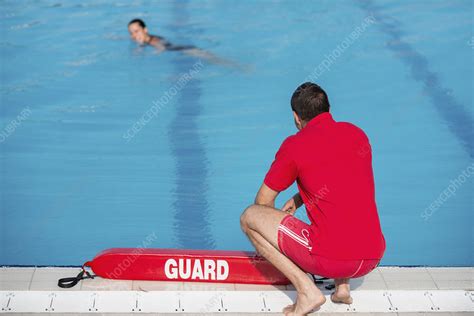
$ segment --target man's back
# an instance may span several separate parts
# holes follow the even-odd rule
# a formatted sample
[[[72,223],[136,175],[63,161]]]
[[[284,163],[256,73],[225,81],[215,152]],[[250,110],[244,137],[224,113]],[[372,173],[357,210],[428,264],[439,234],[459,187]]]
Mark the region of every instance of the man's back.
[[[301,196],[312,224],[311,238],[313,242],[312,253],[332,259],[350,260],[355,259],[381,259],[385,248],[385,243],[381,230],[375,202],[374,181],[372,168],[370,144],[364,132],[353,124],[342,122],[335,122],[330,113],[326,112],[319,115],[310,121],[301,131],[285,140],[278,154],[289,155],[289,159],[293,160],[296,167],[296,179]],[[268,186],[272,187],[271,171],[265,180]]]

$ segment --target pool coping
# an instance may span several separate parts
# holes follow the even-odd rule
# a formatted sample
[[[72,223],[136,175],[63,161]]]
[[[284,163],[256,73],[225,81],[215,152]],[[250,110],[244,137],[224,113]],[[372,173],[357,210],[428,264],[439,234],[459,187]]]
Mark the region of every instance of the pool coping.
[[[272,312],[278,309],[283,302],[296,295],[293,285],[261,285],[222,283],[112,280],[98,277],[81,281],[74,288],[64,289],[57,286],[58,278],[75,276],[80,271],[80,267],[1,267],[0,272],[0,296],[3,305],[8,300],[22,298],[23,302],[36,302],[37,306],[42,306],[53,297],[59,301],[67,299],[89,301],[92,296],[104,300],[108,297],[115,297],[114,301],[125,302],[139,297],[146,306],[146,300],[155,301],[159,298],[170,297],[167,301],[173,301],[173,297],[182,297],[183,305],[188,298],[187,306],[196,306],[201,302],[209,302],[218,298],[223,302],[253,311],[257,310],[260,303],[235,305],[237,301],[247,302],[258,297],[265,297],[272,302]],[[351,287],[354,299],[354,305],[333,304],[329,299],[330,291],[325,288],[325,284],[318,285],[328,300],[319,313],[332,312],[336,313],[393,312],[435,312],[440,313],[444,311],[449,313],[474,312],[474,267],[443,267],[439,268],[423,267],[379,267],[363,278],[351,279]],[[187,307],[186,312],[209,314],[215,312],[208,309],[191,309]],[[449,307],[453,300],[463,304],[461,308]],[[103,307],[102,312],[109,313],[117,310]],[[83,313],[82,307],[78,307],[70,312]],[[34,312],[45,312],[43,307]],[[132,312],[128,307],[122,312]],[[414,302],[419,302],[419,306],[413,306]],[[153,310],[164,312],[169,310],[165,308],[164,310]],[[436,310],[437,306],[441,306],[441,310]],[[20,308],[18,313],[26,311]],[[3,312],[14,313],[5,309]],[[23,303],[24,308],[29,304]]]

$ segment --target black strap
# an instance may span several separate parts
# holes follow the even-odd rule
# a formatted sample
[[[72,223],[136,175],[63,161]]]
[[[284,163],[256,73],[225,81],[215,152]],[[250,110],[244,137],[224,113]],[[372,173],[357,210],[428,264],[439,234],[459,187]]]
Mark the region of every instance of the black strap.
[[[62,288],[71,288],[75,286],[80,280],[87,279],[92,279],[97,275],[92,275],[87,271],[85,269],[83,265],[81,272],[75,277],[70,277],[62,278],[58,280],[58,286]],[[86,274],[86,276],[83,275]]]
[[[321,277],[323,278],[317,278],[313,275],[311,275],[313,279],[315,284],[324,284],[324,280],[325,281],[329,280],[329,278]],[[333,290],[335,288],[335,284],[333,283],[325,286],[326,289],[329,290]]]

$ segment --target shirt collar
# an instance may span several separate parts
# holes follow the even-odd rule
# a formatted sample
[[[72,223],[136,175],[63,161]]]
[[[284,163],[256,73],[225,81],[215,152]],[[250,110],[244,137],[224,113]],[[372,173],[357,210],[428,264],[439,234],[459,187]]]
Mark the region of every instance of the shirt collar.
[[[305,127],[307,126],[311,126],[319,124],[323,122],[334,121],[331,114],[328,112],[323,112],[312,119],[307,123]]]

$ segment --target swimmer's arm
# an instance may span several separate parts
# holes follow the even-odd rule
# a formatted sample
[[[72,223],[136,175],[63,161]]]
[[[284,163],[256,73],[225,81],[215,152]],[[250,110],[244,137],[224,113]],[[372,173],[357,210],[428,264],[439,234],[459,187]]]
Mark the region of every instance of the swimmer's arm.
[[[162,52],[166,50],[165,44],[164,46],[161,42],[157,42],[159,43],[151,43],[150,45],[154,47],[155,49],[156,47],[157,52],[161,53]]]
[[[149,45],[153,46],[159,53],[164,52],[162,51],[166,50],[166,41],[162,38],[161,37],[152,35],[152,38],[150,42],[149,41]]]
[[[264,182],[259,190],[255,199],[255,204],[267,206],[272,207],[274,208],[276,197],[278,196],[279,192],[275,191],[267,186]]]

